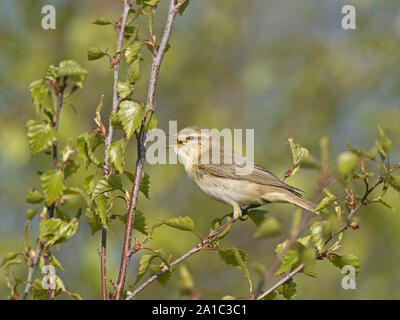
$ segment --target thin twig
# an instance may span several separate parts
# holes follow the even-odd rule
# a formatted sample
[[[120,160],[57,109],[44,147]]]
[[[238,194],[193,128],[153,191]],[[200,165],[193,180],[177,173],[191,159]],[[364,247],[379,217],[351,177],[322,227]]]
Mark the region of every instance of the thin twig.
[[[257,300],[261,300],[266,296],[278,288],[282,285],[286,283],[292,279],[294,275],[301,271],[303,269],[305,265],[304,264],[300,264],[299,266],[286,276],[282,279],[279,281],[273,286],[258,297],[257,296]]]
[[[231,219],[223,225],[211,232],[203,238],[203,241],[199,243],[194,247],[190,250],[177,259],[172,262],[169,266],[172,267],[176,266],[178,264],[194,254],[202,250],[206,250],[205,246],[210,243],[211,243],[214,238],[219,234],[223,232],[227,227],[237,221],[237,219]],[[155,280],[170,269],[168,266],[164,266],[163,269],[151,277],[143,283],[126,298],[126,300],[131,300],[139,293]]]
[[[145,159],[147,139],[143,124],[142,124],[138,138],[138,157],[136,162],[135,177],[132,188],[128,210],[121,261],[116,293],[114,297],[115,300],[119,300],[122,296],[126,278],[127,268],[130,256],[131,246],[132,230],[134,222],[138,197]],[[147,105],[151,104],[154,111],[155,108],[154,99],[160,68],[168,43],[172,31],[175,18],[180,6],[186,1],[182,1],[177,5],[175,5],[175,0],[170,0],[167,20],[161,42],[158,50],[155,56],[153,56],[147,99]]]
[[[127,19],[132,3],[125,0],[124,3],[124,7],[120,26],[116,27],[117,36],[117,47],[115,56],[112,63],[114,71],[113,88],[113,94],[112,113],[116,112],[119,104],[118,93],[117,89],[118,85],[120,62],[120,58],[123,38],[126,26]],[[102,299],[107,301],[107,284],[106,261],[107,230],[104,225],[102,225],[101,242],[101,252],[100,256],[101,266],[101,277]],[[104,175],[108,175],[110,173],[109,150],[113,137],[113,126],[110,118],[107,135],[105,140],[104,169]]]
[[[384,181],[383,176],[380,176],[370,189],[367,184],[366,190],[363,197],[359,203],[355,208],[351,210],[346,220],[336,232],[331,234],[325,241],[325,245],[336,236],[345,231],[349,226],[351,222],[351,219],[356,213],[360,208],[364,206],[370,193]],[[305,265],[301,264],[287,276],[281,280],[276,283],[276,284],[255,299],[259,300],[263,299],[267,295],[273,291],[293,278],[293,276],[299,272],[303,269]],[[318,256],[323,256],[327,253],[325,252]]]

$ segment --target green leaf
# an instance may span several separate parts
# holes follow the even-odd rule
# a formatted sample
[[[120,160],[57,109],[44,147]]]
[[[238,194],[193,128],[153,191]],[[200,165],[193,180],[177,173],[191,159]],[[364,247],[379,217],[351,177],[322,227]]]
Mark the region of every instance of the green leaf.
[[[59,75],[61,76],[65,76],[67,77],[74,82],[77,87],[81,88],[83,85],[83,81],[85,77],[88,73],[88,71],[80,66],[76,61],[72,60],[66,60],[59,63]]]
[[[43,109],[49,113],[50,115],[54,115],[55,111],[54,113],[53,101],[51,97],[50,91],[48,87],[44,82],[43,80],[37,80],[33,82],[32,82],[29,87],[32,97],[32,101],[35,106],[36,114],[40,114],[38,113]]]
[[[144,172],[142,176],[140,187],[140,192],[142,192],[148,200],[149,199],[150,199],[149,195],[150,187],[150,176],[146,173]]]
[[[91,229],[91,235],[95,234],[97,231],[101,230],[102,226],[100,217],[88,207],[85,212],[85,216],[89,225]]]
[[[111,209],[111,205],[109,199],[103,194],[101,195],[99,195],[96,199],[97,206],[96,211],[98,214],[100,218],[101,222],[105,227],[107,229],[109,229],[108,216],[109,213]]]
[[[98,25],[109,25],[113,23],[108,19],[104,17],[100,17],[102,18],[97,19],[91,23]]]
[[[63,191],[64,185],[64,173],[61,171],[48,171],[44,173],[43,173],[41,177],[42,188],[46,199],[47,205],[52,205],[55,201],[61,197]]]
[[[279,222],[274,218],[272,217],[268,217],[262,222],[257,231],[253,236],[255,238],[269,238],[274,237],[280,234],[281,230]]]
[[[378,123],[378,130],[379,140],[377,141],[377,145],[379,146],[378,150],[383,150],[383,152],[382,156],[385,157],[391,150],[392,142],[386,135],[381,126],[379,122]]]
[[[91,61],[100,59],[105,56],[105,52],[104,52],[99,49],[95,47],[93,47],[88,50],[87,55],[88,60]]]
[[[134,226],[132,227],[135,229],[146,235],[148,235],[148,230],[145,217],[143,213],[141,211],[137,210],[135,214]]]
[[[294,299],[297,293],[296,286],[295,282],[293,280],[284,284],[278,288],[278,291],[285,299],[290,300]]]
[[[75,233],[78,227],[78,222],[76,218],[72,219],[69,223],[60,219],[52,218],[48,219],[43,219],[40,223],[40,238],[47,242],[51,241],[53,244],[57,244],[65,242],[71,238]]]
[[[132,45],[125,49],[125,55],[126,61],[128,64],[132,63],[133,60],[137,58],[143,44],[141,41],[135,41]]]
[[[112,143],[108,151],[110,162],[115,165],[119,173],[123,173],[123,169],[125,157],[125,146],[124,139],[121,139],[116,142]]]
[[[10,252],[3,256],[3,257],[2,261],[0,265],[0,269],[2,267],[8,262],[15,259],[17,256],[21,254],[22,253],[14,252]]]
[[[162,285],[165,286],[172,274],[172,272],[171,270],[167,270],[162,274],[159,276],[158,276],[156,280]],[[156,266],[158,265],[150,265],[149,269],[150,273],[152,276],[158,273],[163,269],[164,265]]]
[[[120,98],[125,99],[129,97],[132,93],[131,87],[129,82],[126,82],[118,81],[117,87],[117,91],[118,93]]]
[[[141,59],[137,58],[129,65],[128,72],[129,80],[132,85],[133,85],[139,80],[140,76],[140,66],[139,64],[140,60]]]
[[[292,137],[291,136],[288,140],[291,148],[293,158],[293,162],[294,166],[300,165],[304,158],[305,158],[309,155],[309,151],[305,148],[294,142],[294,138]]]
[[[122,124],[127,137],[129,140],[132,135],[139,127],[144,117],[144,111],[143,107],[139,104],[133,101],[129,100],[125,100],[121,102],[120,107],[118,111],[118,117]]]
[[[115,174],[108,176],[108,183],[112,190],[122,190],[122,184],[121,177],[119,175]]]
[[[32,220],[36,214],[37,214],[39,210],[37,209],[30,209],[26,211],[26,216],[27,220]]]
[[[155,115],[154,112],[149,112],[146,111],[152,110],[152,105],[150,104],[146,106],[145,111],[147,114],[147,115],[144,127],[146,132],[150,131],[158,127],[158,120]]]
[[[190,0],[186,0],[186,2],[180,7],[178,11],[179,15],[181,15],[181,17],[189,4]]]
[[[339,172],[344,175],[350,174],[353,171],[357,164],[359,160],[357,156],[354,153],[350,152],[342,152],[338,157],[337,159]]]
[[[27,131],[28,143],[33,156],[34,155],[50,147],[57,139],[57,133],[55,129],[48,123],[42,121],[30,120],[26,123]]]
[[[259,227],[265,219],[265,215],[267,214],[267,211],[263,210],[252,210],[247,213],[248,217],[254,222],[257,227]]]
[[[149,193],[150,189],[150,177],[147,173],[143,172],[141,181],[140,190],[145,196],[148,199],[150,199]],[[133,173],[125,171],[124,172],[124,173],[131,183],[135,183],[134,182],[135,177]]]
[[[371,152],[365,152],[358,149],[354,148],[350,142],[348,142],[347,145],[349,150],[354,154],[360,157],[364,157],[373,160],[375,159],[375,155]]]
[[[193,220],[189,217],[184,217],[173,218],[165,220],[164,219],[164,224],[165,224],[171,227],[185,231],[194,231],[194,224]]]
[[[320,202],[315,210],[317,212],[321,211],[321,210],[326,208],[328,207],[338,199],[331,193],[327,190],[326,189],[324,190],[327,195],[327,196],[323,198],[321,202]]]
[[[328,226],[326,221],[322,221],[320,222],[315,222],[310,228],[313,241],[316,246],[319,253],[323,251],[325,245],[326,237],[327,237],[329,233]]]
[[[350,265],[354,267],[357,274],[359,273],[360,264],[359,263],[359,259],[356,255],[352,254],[345,255],[341,256],[335,254],[331,256],[331,262],[337,267],[341,270],[346,265]]]
[[[154,255],[142,255],[139,262],[139,266],[135,283],[135,285],[139,282],[144,275],[148,269],[152,260],[156,257],[158,256]]]
[[[181,279],[180,284],[180,291],[182,295],[186,295],[190,296],[190,294],[192,291],[194,287],[194,283],[193,279],[186,266],[185,265],[181,265],[179,269],[179,274]]]
[[[64,178],[66,179],[68,178],[75,173],[76,173],[80,166],[80,165],[76,163],[77,162],[72,159],[71,159],[67,161],[69,162],[68,163],[65,167],[63,171],[64,173]]]
[[[275,273],[278,274],[285,273],[291,270],[293,266],[299,262],[299,258],[300,259],[298,250],[295,248],[287,251],[284,257],[281,258],[282,263],[280,269]],[[278,249],[275,250],[278,251]]]
[[[387,176],[386,180],[390,186],[396,190],[396,191],[400,192],[400,176],[394,176],[390,175],[388,176]]]
[[[99,161],[94,154],[94,152],[98,146],[104,143],[103,139],[100,135],[96,134],[91,134],[85,133],[78,137],[76,144],[76,148],[80,157],[81,157],[84,162],[86,167],[92,162],[96,165],[98,165]]]
[[[250,285],[250,289],[252,286],[250,276],[247,266],[247,260],[246,255],[244,251],[236,248],[230,248],[232,249],[221,250],[219,251],[219,255],[222,260],[227,264],[238,268],[243,272],[246,278],[249,281]],[[251,288],[250,291],[252,291]]]
[[[145,3],[150,6],[154,7],[158,5],[156,4],[158,4],[160,0],[145,0]]]
[[[38,191],[32,188],[33,189],[29,189],[27,192],[25,201],[28,203],[33,204],[37,204],[41,203],[45,200],[42,194]]]

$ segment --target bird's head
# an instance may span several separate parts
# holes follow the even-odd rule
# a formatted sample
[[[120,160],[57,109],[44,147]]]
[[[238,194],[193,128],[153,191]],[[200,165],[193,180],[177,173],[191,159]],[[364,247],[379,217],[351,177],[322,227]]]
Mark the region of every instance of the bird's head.
[[[196,126],[192,126],[183,129],[179,131],[176,137],[177,139],[177,144],[168,146],[174,150],[178,155],[181,161],[185,165],[199,163],[200,155],[210,149],[211,143],[212,138],[208,129]]]

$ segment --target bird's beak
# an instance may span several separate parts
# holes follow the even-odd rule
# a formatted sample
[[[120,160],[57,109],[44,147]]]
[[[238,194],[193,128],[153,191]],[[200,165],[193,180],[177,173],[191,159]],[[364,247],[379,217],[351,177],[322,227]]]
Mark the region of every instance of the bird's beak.
[[[169,145],[165,147],[167,148],[177,147],[179,145],[176,144],[174,145]]]

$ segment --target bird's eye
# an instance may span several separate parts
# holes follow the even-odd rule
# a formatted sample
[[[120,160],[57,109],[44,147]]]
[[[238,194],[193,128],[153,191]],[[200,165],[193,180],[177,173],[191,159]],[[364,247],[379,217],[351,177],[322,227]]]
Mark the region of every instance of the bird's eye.
[[[196,138],[194,136],[190,136],[186,139],[190,140],[194,140]]]

